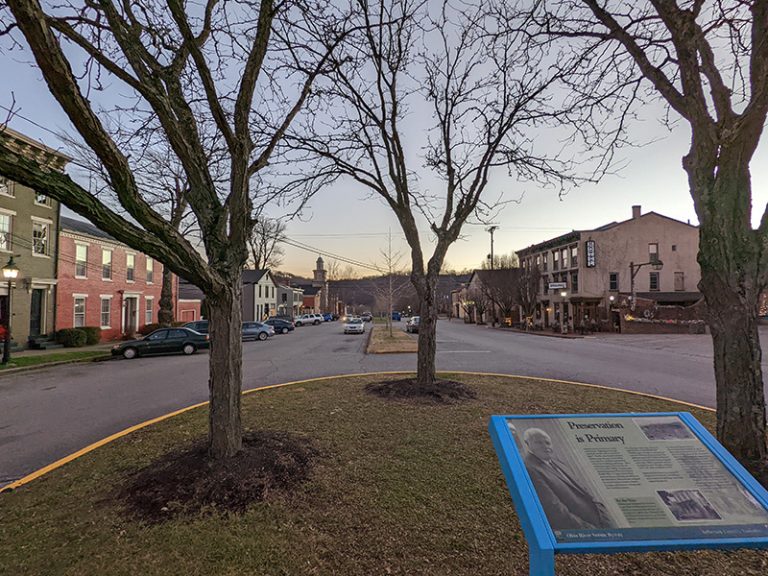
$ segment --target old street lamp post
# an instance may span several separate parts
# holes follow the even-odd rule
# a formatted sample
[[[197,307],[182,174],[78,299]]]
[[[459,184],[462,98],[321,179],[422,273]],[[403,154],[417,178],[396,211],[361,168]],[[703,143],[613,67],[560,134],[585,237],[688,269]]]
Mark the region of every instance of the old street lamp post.
[[[8,293],[6,301],[6,309],[5,317],[6,321],[3,348],[2,364],[7,364],[10,359],[11,322],[12,307],[11,302],[12,282],[18,277],[19,270],[14,261],[13,256],[11,256],[7,264],[2,268],[3,276],[8,282]]]
[[[645,266],[649,265],[656,271],[663,269],[663,264],[661,260],[654,260],[648,262],[637,264],[631,261],[629,265],[631,274],[631,310],[634,311],[636,307],[635,278],[640,269]]]
[[[565,335],[568,331],[568,317],[566,313],[566,303],[567,291],[561,291],[560,295],[562,299],[561,309],[561,333]]]

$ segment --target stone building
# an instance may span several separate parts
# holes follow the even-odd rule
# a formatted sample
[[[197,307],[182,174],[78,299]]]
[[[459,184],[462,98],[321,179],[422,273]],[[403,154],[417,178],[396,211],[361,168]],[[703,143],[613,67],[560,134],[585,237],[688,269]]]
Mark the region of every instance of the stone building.
[[[10,324],[12,340],[16,346],[25,347],[36,342],[42,336],[56,331],[55,312],[58,245],[58,230],[60,206],[58,202],[34,190],[0,176],[0,267],[5,266],[12,257],[19,270],[17,278],[10,284],[0,276],[0,324],[5,328]],[[26,136],[7,127],[1,127],[0,137],[6,145],[54,170],[62,172],[70,158]],[[11,305],[11,315],[7,315],[9,294]]]
[[[699,235],[697,227],[654,212],[642,214],[640,206],[632,206],[632,218],[621,222],[613,222],[592,230],[576,230],[518,251],[521,267],[536,267],[542,275],[534,323],[542,327],[564,322],[572,329],[583,323],[606,322],[614,326],[619,301],[632,303],[632,298],[651,300],[660,305],[692,305],[702,298],[696,287],[701,277],[697,259]]]

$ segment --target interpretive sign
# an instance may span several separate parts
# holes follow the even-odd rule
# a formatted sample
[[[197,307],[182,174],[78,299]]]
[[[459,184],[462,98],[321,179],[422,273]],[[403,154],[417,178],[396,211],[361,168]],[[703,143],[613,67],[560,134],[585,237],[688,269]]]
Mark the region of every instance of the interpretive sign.
[[[565,282],[549,282],[548,285],[548,289],[551,290],[562,289],[567,288],[567,283]]]
[[[689,413],[657,413],[653,414],[624,414],[493,416],[490,425],[492,438],[531,550],[531,575],[547,576],[554,575],[554,553],[583,553],[711,548],[768,547],[768,494]]]

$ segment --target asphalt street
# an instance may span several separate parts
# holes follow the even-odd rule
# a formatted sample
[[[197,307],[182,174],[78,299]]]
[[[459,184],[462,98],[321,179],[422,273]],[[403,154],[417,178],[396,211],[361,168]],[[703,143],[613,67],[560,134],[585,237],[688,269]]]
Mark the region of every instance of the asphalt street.
[[[190,357],[172,356],[69,365],[21,374],[0,376],[0,486],[109,435],[130,426],[207,399],[208,354],[203,352]],[[579,339],[563,339],[529,335],[440,320],[438,327],[437,369],[517,374],[580,381],[657,394],[713,407],[715,399],[710,336],[640,336],[618,335]],[[288,335],[279,335],[265,342],[244,343],[244,389],[315,377],[380,371],[415,370],[415,355],[364,355],[365,336],[342,334],[339,322],[303,327]]]

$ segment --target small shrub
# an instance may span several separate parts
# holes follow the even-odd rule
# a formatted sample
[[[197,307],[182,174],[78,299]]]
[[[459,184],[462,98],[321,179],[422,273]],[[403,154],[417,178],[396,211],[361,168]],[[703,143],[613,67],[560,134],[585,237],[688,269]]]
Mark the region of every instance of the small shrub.
[[[94,345],[99,343],[101,339],[101,328],[92,326],[83,327],[78,329],[82,331],[86,334],[86,345]]]
[[[85,345],[87,341],[87,335],[85,331],[77,328],[69,328],[60,330],[56,334],[56,341],[66,347],[81,347]]]
[[[159,323],[150,323],[142,326],[138,329],[138,333],[145,336],[162,327]]]

